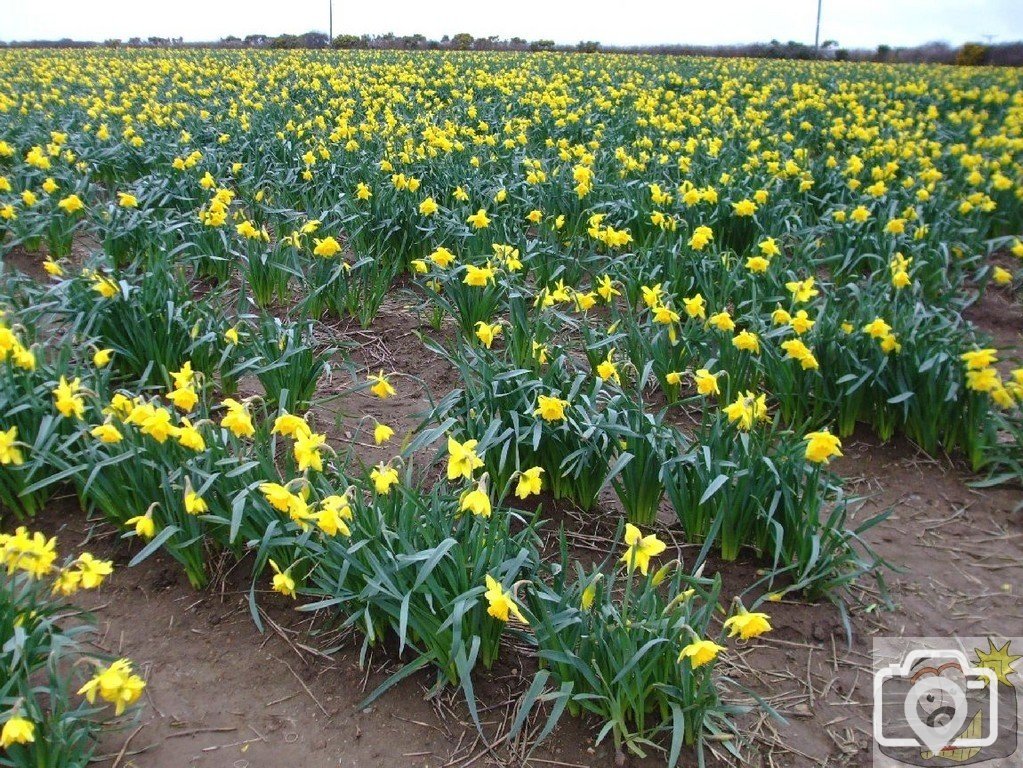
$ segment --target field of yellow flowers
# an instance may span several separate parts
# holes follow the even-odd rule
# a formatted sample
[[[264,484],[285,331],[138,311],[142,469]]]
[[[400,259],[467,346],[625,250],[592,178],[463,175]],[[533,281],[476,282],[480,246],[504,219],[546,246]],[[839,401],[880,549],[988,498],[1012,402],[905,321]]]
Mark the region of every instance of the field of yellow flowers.
[[[0,635],[0,766],[85,766],[106,720],[135,712],[145,684],[128,658],[93,658],[80,638],[90,621],[70,621],[69,595],[117,578],[111,563],[84,552],[58,566],[55,542],[32,525],[63,494],[127,540],[133,566],[154,555],[175,560],[195,590],[206,589],[227,558],[252,574],[247,599],[255,633],[266,629],[261,605],[272,591],[357,639],[360,663],[382,653],[404,662],[361,701],[364,708],[413,675],[430,674],[433,696],[459,691],[468,722],[487,725],[475,688],[511,646],[531,659],[531,671],[496,739],[540,742],[572,715],[617,753],[674,765],[749,748],[741,717],[772,707],[724,673],[729,663],[771,638],[773,609],[793,600],[839,616],[850,639],[867,589],[883,597],[887,564],[868,539],[890,510],[867,515],[831,466],[853,438],[911,443],[987,488],[1023,480],[1023,367],[963,313],[993,292],[1011,301],[1023,248],[1023,76],[1011,70],[586,55],[206,52],[21,52],[0,52],[0,509],[3,515]],[[426,383],[417,362],[440,360],[448,375]],[[579,526],[594,523],[603,533],[581,549]],[[415,414],[387,408],[414,391]],[[378,352],[400,339],[405,357]]]

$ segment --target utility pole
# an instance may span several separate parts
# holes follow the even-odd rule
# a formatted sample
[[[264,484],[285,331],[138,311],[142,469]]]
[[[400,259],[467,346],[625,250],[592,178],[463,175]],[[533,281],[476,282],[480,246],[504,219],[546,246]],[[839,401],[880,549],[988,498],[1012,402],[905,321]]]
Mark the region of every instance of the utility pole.
[[[333,0],[328,0],[329,10],[329,38],[332,43],[334,38],[333,33]]]
[[[822,0],[818,0],[817,5],[817,16],[815,38],[815,49],[819,50],[820,25]]]

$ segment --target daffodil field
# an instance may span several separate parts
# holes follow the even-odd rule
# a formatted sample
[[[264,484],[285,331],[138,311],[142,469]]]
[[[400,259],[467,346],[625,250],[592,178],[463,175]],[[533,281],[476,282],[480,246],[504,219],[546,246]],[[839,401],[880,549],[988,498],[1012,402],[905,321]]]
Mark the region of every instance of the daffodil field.
[[[857,610],[850,589],[885,571],[862,535],[882,517],[860,518],[829,463],[857,428],[952,456],[992,484],[1023,478],[1023,369],[962,315],[984,291],[1013,291],[1023,256],[1023,77],[1015,70],[593,55],[369,52],[51,51],[0,51],[0,265],[17,255],[42,265],[37,279],[4,265],[0,271],[0,507],[7,533],[1,537],[1,765],[82,766],[109,702],[119,716],[139,699],[143,683],[125,658],[69,673],[52,647],[82,653],[61,619],[65,596],[109,578],[110,566],[85,554],[58,568],[53,540],[31,532],[33,517],[60,491],[133,540],[136,563],[159,550],[174,558],[198,590],[210,582],[210,561],[227,553],[252,569],[252,619],[269,588],[358,632],[363,653],[394,647],[404,663],[368,700],[422,669],[462,692],[471,719],[480,724],[474,687],[512,639],[531,647],[538,667],[507,733],[515,735],[532,712],[543,712],[546,737],[565,714],[584,717],[622,752],[661,755],[669,766],[715,739],[740,756],[742,740],[716,664],[735,647],[771,631],[770,604],[787,594]],[[446,361],[458,385],[435,394],[410,429],[355,415],[348,440],[322,408],[326,385],[386,400],[417,384],[411,374],[357,364],[358,330],[373,328],[398,300],[417,312],[422,353]],[[572,550],[554,510],[571,508],[616,530],[613,551],[596,560]],[[753,561],[765,575],[740,595],[726,593],[712,562]],[[695,561],[676,557],[670,537],[697,545]],[[360,439],[392,458],[366,462]]]

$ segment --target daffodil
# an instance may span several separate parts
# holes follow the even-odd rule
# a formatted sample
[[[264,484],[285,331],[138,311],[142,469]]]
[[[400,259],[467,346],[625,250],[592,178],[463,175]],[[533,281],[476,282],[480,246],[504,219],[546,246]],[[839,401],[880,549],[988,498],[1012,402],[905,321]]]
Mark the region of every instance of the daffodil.
[[[519,474],[518,482],[516,487],[515,494],[519,499],[525,499],[532,495],[539,494],[542,489],[542,480],[541,475],[545,472],[542,467],[537,466],[525,470]]]
[[[5,750],[16,744],[26,744],[35,742],[35,726],[33,722],[21,716],[15,715],[9,717],[5,722],[0,733],[0,746]]]
[[[475,470],[484,466],[484,462],[474,451],[479,442],[474,439],[467,440],[463,443],[459,443],[454,437],[449,436],[447,443],[448,456],[447,475],[448,480],[454,480],[460,478],[471,479]]]
[[[485,287],[494,281],[495,277],[495,272],[489,263],[483,267],[479,267],[470,264],[465,266],[466,272],[463,279],[463,283],[472,287]]]
[[[319,472],[323,471],[323,465],[321,449],[326,445],[326,435],[317,433],[308,432],[296,434],[296,439],[292,450],[300,473],[308,469]]]
[[[178,409],[187,413],[193,410],[198,402],[199,398],[197,393],[189,387],[174,389],[166,396]]]
[[[748,612],[742,609],[723,623],[724,629],[729,630],[729,637],[739,636],[741,640],[748,640],[759,636],[771,630],[768,614],[756,612]]]
[[[397,470],[388,464],[381,462],[371,472],[371,479],[373,482],[376,493],[381,495],[385,495],[389,494],[391,487],[399,483],[399,476]]]
[[[490,225],[491,221],[485,210],[481,208],[475,214],[468,216],[467,223],[471,224],[476,229],[482,229],[486,228]]]
[[[337,242],[335,238],[330,235],[322,239],[314,239],[315,246],[313,250],[313,255],[325,258],[330,258],[334,256],[342,250],[341,245]]]
[[[145,539],[152,539],[156,532],[156,526],[150,512],[145,515],[140,515],[129,518],[125,521],[125,525],[134,527],[135,532],[138,537]]]
[[[537,407],[534,411],[534,415],[539,417],[545,421],[550,422],[562,421],[566,419],[565,409],[569,406],[569,401],[553,396],[539,395]]]
[[[370,381],[374,382],[370,388],[371,392],[380,399],[385,399],[396,395],[396,390],[390,382],[387,376],[381,370],[377,375],[368,377]]]
[[[290,568],[282,571],[278,564],[273,559],[269,559],[269,564],[274,573],[271,583],[274,591],[288,597],[297,598],[297,586],[296,582],[290,573]]]
[[[255,428],[246,405],[231,398],[225,398],[221,404],[228,410],[221,419],[221,425],[237,437],[252,437],[255,433]]]
[[[87,552],[82,552],[74,563],[80,574],[82,588],[89,589],[98,588],[113,571],[113,562],[97,559]]]
[[[692,642],[683,647],[678,658],[679,664],[685,659],[689,659],[692,668],[695,669],[713,661],[725,647],[707,639],[699,639]]]
[[[97,696],[107,702],[115,705],[115,715],[119,716],[140,698],[146,684],[138,675],[134,674],[130,661],[126,659],[119,659],[106,668],[101,670],[78,691],[78,695],[84,695],[90,704],[95,703]]]
[[[312,433],[308,423],[303,417],[283,411],[275,419],[272,429],[272,433],[295,438],[301,435],[306,435]]]
[[[492,508],[489,496],[487,492],[485,480],[486,476],[484,475],[475,488],[462,494],[460,501],[460,512],[469,512],[478,517],[488,518],[491,516]]]
[[[454,262],[455,258],[454,254],[451,251],[444,247],[439,247],[428,256],[428,257],[435,265],[442,269],[446,269]]]
[[[624,538],[627,548],[621,559],[631,571],[637,567],[643,575],[647,575],[650,561],[654,557],[658,556],[665,551],[666,545],[657,538],[655,534],[643,535],[640,529],[630,523],[626,523]]]
[[[740,430],[749,431],[755,423],[768,419],[765,394],[757,395],[747,390],[745,393],[740,393],[732,403],[725,407],[724,411],[730,422],[735,423]]]
[[[804,303],[821,293],[815,287],[815,280],[812,276],[800,281],[790,281],[785,284],[786,289],[792,294],[793,301],[797,303]]]
[[[704,396],[721,394],[718,382],[718,375],[710,372],[707,368],[702,368],[695,371],[693,378],[699,394]]]
[[[86,207],[77,194],[72,194],[62,199],[58,203],[58,207],[62,209],[66,214],[70,215],[80,211]]]
[[[374,428],[374,441],[376,445],[381,445],[391,439],[394,435],[394,431],[390,426],[377,422]]]
[[[114,444],[123,440],[123,436],[116,426],[108,421],[94,427],[90,431],[91,435],[104,443],[110,444]],[[0,454],[0,463],[2,463],[2,454]]]
[[[188,487],[184,496],[183,503],[186,513],[192,515],[199,515],[207,512],[209,508],[207,502],[195,491]]]
[[[805,454],[807,460],[817,463],[828,464],[831,458],[842,456],[840,439],[826,430],[808,433],[804,438],[807,442]]]
[[[24,457],[18,443],[18,429],[15,425],[4,431],[0,431],[0,466],[4,466],[9,465],[18,466],[24,463]]]
[[[489,324],[483,321],[477,321],[476,326],[475,335],[486,348],[490,349],[496,337],[501,334],[502,328],[499,323]]]
[[[485,577],[486,590],[484,595],[488,605],[488,614],[493,617],[503,622],[507,622],[512,616],[525,625],[529,623],[518,607],[511,592],[503,588],[501,584],[488,573]]]

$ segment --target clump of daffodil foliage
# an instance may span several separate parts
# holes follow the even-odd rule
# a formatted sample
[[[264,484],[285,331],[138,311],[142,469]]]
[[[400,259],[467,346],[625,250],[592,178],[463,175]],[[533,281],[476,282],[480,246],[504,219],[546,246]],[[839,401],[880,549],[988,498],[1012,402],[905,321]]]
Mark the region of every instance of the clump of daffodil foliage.
[[[94,618],[70,607],[67,598],[80,590],[97,590],[113,572],[113,564],[82,551],[77,557],[60,560],[56,539],[20,526],[12,533],[0,535],[0,658],[4,672],[0,695],[0,744],[2,765],[56,768],[84,768],[90,761],[100,729],[133,710],[146,685],[127,658],[115,660],[97,658],[86,653],[88,634],[94,631]]]

